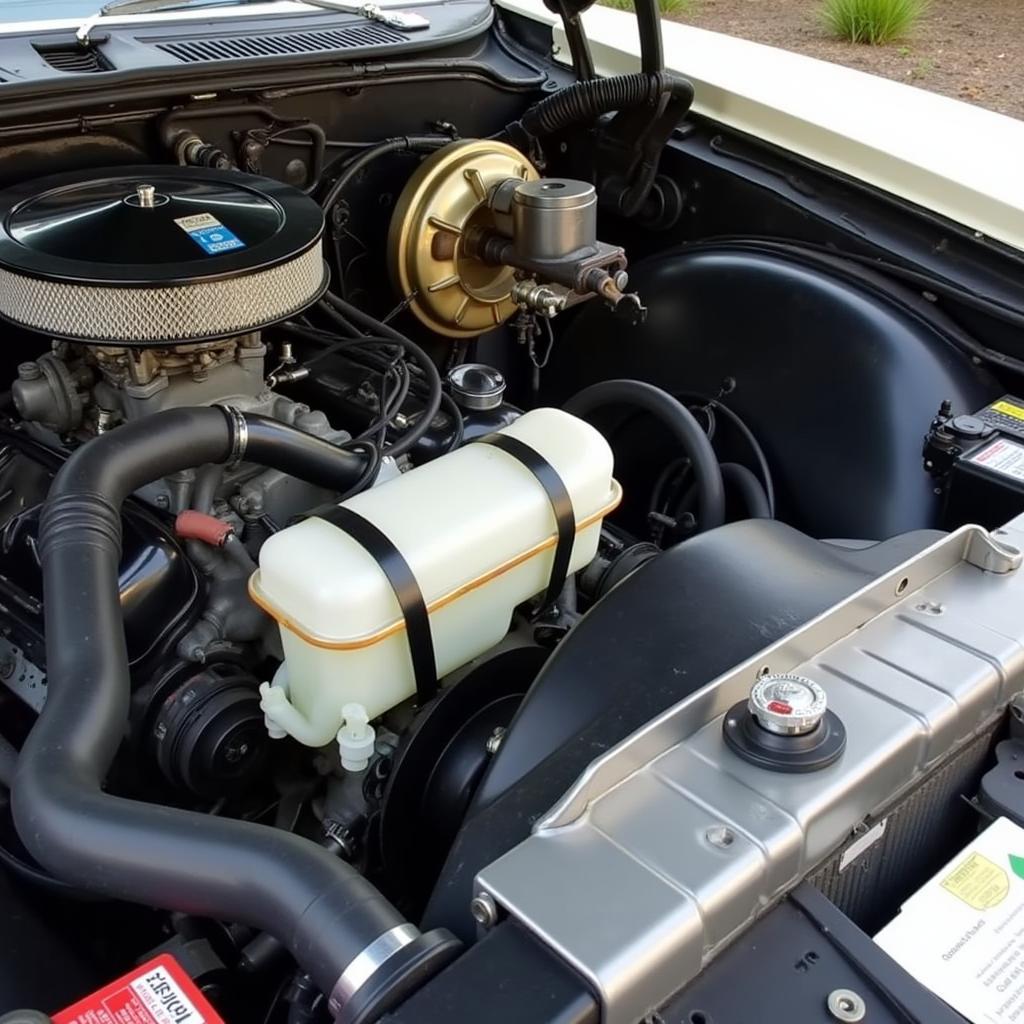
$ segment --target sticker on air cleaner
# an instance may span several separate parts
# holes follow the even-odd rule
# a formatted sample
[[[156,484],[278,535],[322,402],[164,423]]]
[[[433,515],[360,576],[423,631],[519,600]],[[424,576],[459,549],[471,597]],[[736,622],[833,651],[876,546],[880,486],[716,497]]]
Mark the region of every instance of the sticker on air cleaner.
[[[245,244],[229,229],[208,212],[175,219],[175,223],[180,227],[208,254],[218,254],[234,250],[245,248]]]
[[[171,955],[164,954],[149,961],[53,1017],[54,1024],[223,1024],[222,1020],[195,984]]]

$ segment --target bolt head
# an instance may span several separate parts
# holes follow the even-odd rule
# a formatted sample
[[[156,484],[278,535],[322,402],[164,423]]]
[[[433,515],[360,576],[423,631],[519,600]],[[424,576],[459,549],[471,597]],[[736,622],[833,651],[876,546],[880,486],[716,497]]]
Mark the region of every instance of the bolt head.
[[[236,764],[240,762],[245,758],[249,751],[249,745],[243,742],[239,745],[232,745],[227,748],[224,755],[226,761],[230,764]]]
[[[735,835],[731,829],[723,825],[717,825],[711,827],[706,830],[705,837],[709,844],[719,849],[727,849],[735,842]]]
[[[487,893],[481,893],[472,900],[470,906],[471,915],[480,927],[484,929],[491,929],[497,922],[497,907],[492,897]]]
[[[495,728],[486,743],[486,750],[488,754],[493,755],[497,753],[505,737],[506,729],[500,726]]]
[[[827,1010],[832,1019],[843,1024],[857,1024],[866,1018],[866,1006],[862,996],[850,989],[836,989],[829,994],[826,1002]]]

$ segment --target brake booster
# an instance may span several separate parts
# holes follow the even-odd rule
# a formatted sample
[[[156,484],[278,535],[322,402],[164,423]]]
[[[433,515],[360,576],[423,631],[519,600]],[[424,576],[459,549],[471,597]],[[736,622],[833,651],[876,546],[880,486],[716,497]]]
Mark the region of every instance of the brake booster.
[[[629,292],[624,249],[596,240],[597,192],[592,184],[572,179],[541,178],[526,156],[507,144],[490,140],[465,140],[445,147],[424,160],[410,179],[397,204],[390,226],[388,253],[392,280],[415,316],[431,330],[454,339],[473,337],[502,324],[519,309],[549,317],[590,298],[599,297],[631,323],[641,320],[646,312],[637,295]]]

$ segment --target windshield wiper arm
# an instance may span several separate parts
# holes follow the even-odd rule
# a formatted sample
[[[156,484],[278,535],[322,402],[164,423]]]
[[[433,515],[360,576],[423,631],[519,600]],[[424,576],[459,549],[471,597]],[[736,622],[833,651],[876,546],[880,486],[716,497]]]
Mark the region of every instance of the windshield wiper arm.
[[[99,21],[114,14],[140,14],[171,11],[204,6],[227,6],[264,1],[260,0],[111,0],[82,23],[76,32],[76,39],[81,46],[90,46],[90,33]],[[354,14],[406,31],[428,28],[430,23],[427,18],[413,12],[383,8],[368,0],[300,0],[308,6],[328,10]]]
[[[360,15],[366,19],[379,22],[394,28],[407,31],[428,28],[430,23],[427,18],[414,12],[383,8],[372,2],[361,2],[361,0],[301,0],[305,4],[323,9]]]
[[[97,23],[106,17],[116,14],[141,14],[171,11],[195,7],[216,6],[230,6],[253,2],[258,0],[110,0],[95,13],[87,18],[76,31],[76,39],[80,45],[87,46],[91,43],[90,34]]]

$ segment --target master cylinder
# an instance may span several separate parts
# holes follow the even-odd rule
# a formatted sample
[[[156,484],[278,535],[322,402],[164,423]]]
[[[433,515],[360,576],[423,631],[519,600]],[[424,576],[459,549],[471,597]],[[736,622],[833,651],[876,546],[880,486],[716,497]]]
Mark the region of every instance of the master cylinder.
[[[636,293],[628,293],[625,250],[596,240],[597,195],[593,185],[583,181],[541,177],[524,155],[511,146],[487,139],[453,143],[424,160],[407,185],[393,215],[389,240],[389,258],[393,281],[416,316],[433,331],[455,338],[475,336],[500,324],[520,308],[548,317],[578,303],[597,296],[632,323],[643,318],[645,311]]]

